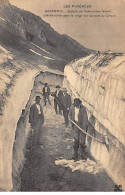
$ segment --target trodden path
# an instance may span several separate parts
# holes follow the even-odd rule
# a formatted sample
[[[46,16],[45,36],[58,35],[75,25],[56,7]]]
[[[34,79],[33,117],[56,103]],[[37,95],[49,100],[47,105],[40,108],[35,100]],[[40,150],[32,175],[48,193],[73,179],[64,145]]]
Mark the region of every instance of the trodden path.
[[[65,131],[65,127],[62,123],[64,122],[63,117],[54,113],[52,106],[48,106],[44,108],[45,121],[41,137],[41,141],[42,145],[38,145],[37,149],[33,152],[29,149],[30,141],[30,137],[27,145],[26,160],[21,176],[21,191],[113,191],[114,187],[114,183],[108,176],[102,167],[95,162],[91,157],[88,157],[86,161],[79,159],[76,161],[72,160],[73,150],[72,148],[73,144],[73,138],[71,134],[71,128],[68,128],[68,132]]]

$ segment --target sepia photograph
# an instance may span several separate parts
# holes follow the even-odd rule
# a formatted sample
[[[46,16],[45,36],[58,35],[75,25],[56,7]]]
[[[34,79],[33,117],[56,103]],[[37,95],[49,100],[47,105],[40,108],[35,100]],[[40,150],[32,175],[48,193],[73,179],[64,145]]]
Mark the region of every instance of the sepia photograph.
[[[0,0],[0,192],[125,192],[125,0],[14,0]]]

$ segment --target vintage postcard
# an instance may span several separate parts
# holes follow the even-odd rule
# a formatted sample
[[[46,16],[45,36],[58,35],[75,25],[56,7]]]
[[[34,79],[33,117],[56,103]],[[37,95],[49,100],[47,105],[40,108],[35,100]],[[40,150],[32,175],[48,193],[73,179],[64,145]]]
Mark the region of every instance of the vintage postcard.
[[[0,0],[0,191],[17,192],[118,192],[125,191],[125,53],[125,0],[14,0]]]

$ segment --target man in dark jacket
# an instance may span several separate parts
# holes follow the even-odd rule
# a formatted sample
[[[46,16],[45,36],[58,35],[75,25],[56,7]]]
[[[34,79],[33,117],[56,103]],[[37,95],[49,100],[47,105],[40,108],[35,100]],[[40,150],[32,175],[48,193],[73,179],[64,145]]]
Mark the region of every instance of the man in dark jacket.
[[[42,127],[44,122],[44,118],[42,106],[40,104],[40,100],[41,100],[40,96],[36,96],[35,102],[36,101],[32,106],[31,105],[29,116],[29,122],[34,131],[33,142],[33,148],[35,148],[37,144],[41,144],[40,141],[42,131]]]
[[[62,103],[63,114],[65,122],[65,126],[67,127],[69,123],[68,116],[69,111],[71,104],[71,96],[67,93],[67,89],[65,88],[63,88]]]
[[[60,91],[60,86],[58,85],[57,84],[56,89],[57,89],[53,95],[54,97],[54,107],[56,114],[60,113],[58,114],[62,115],[62,110],[61,112],[62,107],[61,109],[62,96],[63,94],[61,90]]]
[[[69,119],[71,119],[73,121],[80,127],[85,131],[87,131],[88,125],[88,118],[86,108],[81,104],[81,100],[79,98],[75,98],[74,100],[74,104],[70,107],[69,114]],[[84,157],[84,154],[86,146],[85,143],[86,139],[86,135],[79,130],[78,127],[76,127],[73,123],[72,125],[73,129],[74,141],[74,159],[77,159],[78,157],[78,150],[80,147],[80,153],[81,157]]]
[[[48,101],[51,106],[51,103],[49,97],[50,93],[50,89],[47,83],[46,82],[44,88],[43,86],[43,91],[44,103],[46,106],[46,100],[48,100]]]

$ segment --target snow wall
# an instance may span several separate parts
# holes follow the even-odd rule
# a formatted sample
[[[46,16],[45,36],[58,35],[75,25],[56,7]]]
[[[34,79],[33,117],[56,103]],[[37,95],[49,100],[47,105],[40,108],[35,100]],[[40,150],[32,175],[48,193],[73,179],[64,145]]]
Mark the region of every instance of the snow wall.
[[[0,165],[0,191],[20,191],[20,174],[23,168],[25,161],[25,152],[27,140],[30,130],[30,125],[28,121],[29,117],[29,109],[32,103],[34,103],[36,95],[41,95],[43,84],[46,82],[50,83],[53,88],[58,84],[62,85],[63,81],[63,74],[60,72],[54,72],[50,70],[43,66],[38,69],[33,68],[25,70],[19,73],[14,76],[13,84],[10,87],[6,96],[6,97],[2,111],[0,115],[0,158],[1,156]],[[11,80],[11,75],[8,80],[6,77],[5,71],[1,71],[1,78],[3,78],[1,82],[3,89],[9,84]],[[13,71],[8,70],[7,74],[9,74]],[[22,111],[24,108],[25,112],[23,114]]]
[[[1,156],[0,165],[0,186],[1,190],[9,191],[12,190],[13,186],[12,179],[12,171],[13,151],[13,147],[15,139],[15,135],[16,131],[17,123],[21,115],[22,109],[24,109],[28,101],[30,96],[31,90],[33,87],[34,82],[34,78],[38,70],[28,70],[16,76],[14,84],[9,90],[10,94],[6,100],[4,107],[0,116],[0,158]],[[17,146],[18,148],[17,155],[15,161],[13,165],[16,172],[17,171],[18,173],[18,167],[19,169],[24,158],[22,149],[24,148],[25,139],[22,140],[22,138],[26,138],[27,130],[20,129],[20,133],[19,134],[20,138],[18,138]]]
[[[83,105],[86,107],[89,119],[88,129],[88,133],[92,135],[98,139],[103,142],[105,139],[106,144],[100,143],[88,137],[87,140],[87,148],[94,158],[101,163],[109,175],[114,181],[117,185],[121,185],[125,190],[125,55],[119,53],[115,53],[107,52],[103,53],[97,52],[96,54],[92,54],[88,57],[77,60],[71,63],[65,67],[64,72],[65,77],[64,80],[64,85],[73,98],[78,97],[82,100]]]

